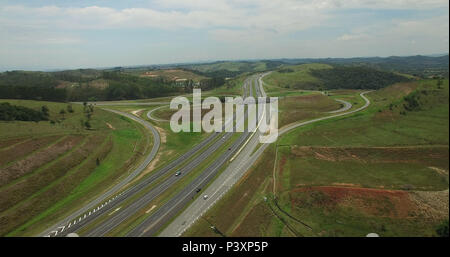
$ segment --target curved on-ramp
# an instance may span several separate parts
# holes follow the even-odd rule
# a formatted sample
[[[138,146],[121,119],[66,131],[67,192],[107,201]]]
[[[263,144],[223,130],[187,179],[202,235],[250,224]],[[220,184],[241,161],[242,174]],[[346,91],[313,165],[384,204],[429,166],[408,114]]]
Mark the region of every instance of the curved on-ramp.
[[[147,113],[147,117],[151,120],[159,122],[167,122],[170,120],[161,119],[153,117],[153,112],[157,110],[168,106],[165,105],[163,106],[162,106],[155,108],[151,110]]]
[[[339,102],[343,104],[344,106],[341,108],[337,110],[327,112],[330,113],[334,113],[343,112],[349,110],[352,106],[352,104],[346,101],[339,99],[334,99],[334,100]]]

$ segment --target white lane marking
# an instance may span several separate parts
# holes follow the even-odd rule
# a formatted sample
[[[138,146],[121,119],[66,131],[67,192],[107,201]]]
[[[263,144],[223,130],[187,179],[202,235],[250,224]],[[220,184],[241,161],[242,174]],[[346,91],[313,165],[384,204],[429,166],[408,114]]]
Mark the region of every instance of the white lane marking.
[[[121,209],[121,207],[116,208],[113,212],[112,212],[107,216],[111,215]]]
[[[153,205],[152,207],[145,212],[147,214],[153,210],[155,207],[156,209],[156,205]]]
[[[65,228],[65,226],[59,226],[58,229],[62,228],[61,229],[60,233],[61,232],[63,232]]]

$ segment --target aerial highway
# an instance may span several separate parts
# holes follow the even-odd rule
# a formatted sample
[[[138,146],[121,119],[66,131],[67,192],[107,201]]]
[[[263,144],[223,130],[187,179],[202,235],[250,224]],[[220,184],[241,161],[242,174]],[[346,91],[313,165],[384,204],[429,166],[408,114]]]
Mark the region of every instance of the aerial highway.
[[[123,222],[127,221],[165,192],[207,160],[213,153],[221,150],[226,143],[230,144],[228,149],[218,156],[191,181],[159,206],[148,215],[137,225],[127,232],[126,236],[179,236],[212,205],[218,200],[238,181],[260,156],[268,144],[259,144],[260,131],[256,130],[255,132],[244,131],[235,141],[230,141],[234,132],[213,133],[187,152],[176,158],[165,166],[151,173],[135,183],[129,185],[130,181],[143,171],[154,157],[157,151],[153,149],[144,161],[126,178],[86,206],[57,224],[57,226],[45,232],[47,236],[62,236],[85,229],[83,236],[106,236]],[[262,78],[269,73],[259,75],[253,75],[244,82],[243,89],[243,96],[266,96],[262,83]],[[289,125],[279,131],[280,135],[294,128],[322,120],[352,113],[366,108],[370,102],[364,97],[365,92],[360,95],[367,101],[364,106],[352,111],[344,112],[352,107],[342,101],[344,107],[336,114],[308,121]],[[158,136],[154,143],[159,146],[159,135],[151,124],[133,115],[113,110],[108,110],[128,117],[143,124]],[[247,111],[244,117],[234,117],[222,126],[232,125],[236,127],[247,120]],[[180,176],[167,176],[176,170],[180,172]],[[159,121],[150,115],[154,109],[147,113],[148,119]],[[101,104],[107,107],[107,102]],[[161,228],[167,225],[161,232]],[[263,114],[258,113],[258,117]]]

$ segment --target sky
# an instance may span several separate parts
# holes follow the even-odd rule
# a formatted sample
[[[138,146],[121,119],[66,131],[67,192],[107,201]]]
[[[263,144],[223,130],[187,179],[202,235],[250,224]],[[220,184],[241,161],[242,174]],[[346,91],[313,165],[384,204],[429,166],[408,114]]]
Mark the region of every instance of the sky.
[[[224,60],[299,58],[348,57],[427,55],[449,52],[449,0],[137,0],[133,1],[119,0],[27,0],[0,0],[0,70],[38,70],[105,67],[162,64]]]

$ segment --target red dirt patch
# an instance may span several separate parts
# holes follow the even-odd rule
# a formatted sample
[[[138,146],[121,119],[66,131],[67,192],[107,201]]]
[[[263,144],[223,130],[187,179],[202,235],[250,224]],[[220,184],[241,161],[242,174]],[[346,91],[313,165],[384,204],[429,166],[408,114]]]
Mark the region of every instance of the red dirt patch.
[[[413,203],[410,198],[409,193],[405,191],[362,188],[326,186],[322,186],[318,187],[307,187],[295,189],[291,192],[292,206],[305,204],[304,200],[298,195],[304,193],[313,198],[312,205],[319,207],[332,208],[334,209],[339,207],[355,209],[366,214],[380,216],[396,218],[403,218],[408,217],[415,208]]]
[[[449,164],[445,165],[445,160],[448,160],[448,147],[396,147],[315,147],[293,146],[290,153],[294,154],[296,158],[313,158],[328,161],[357,161],[365,163],[422,163],[426,165],[432,165],[441,164],[442,168],[447,169]]]

